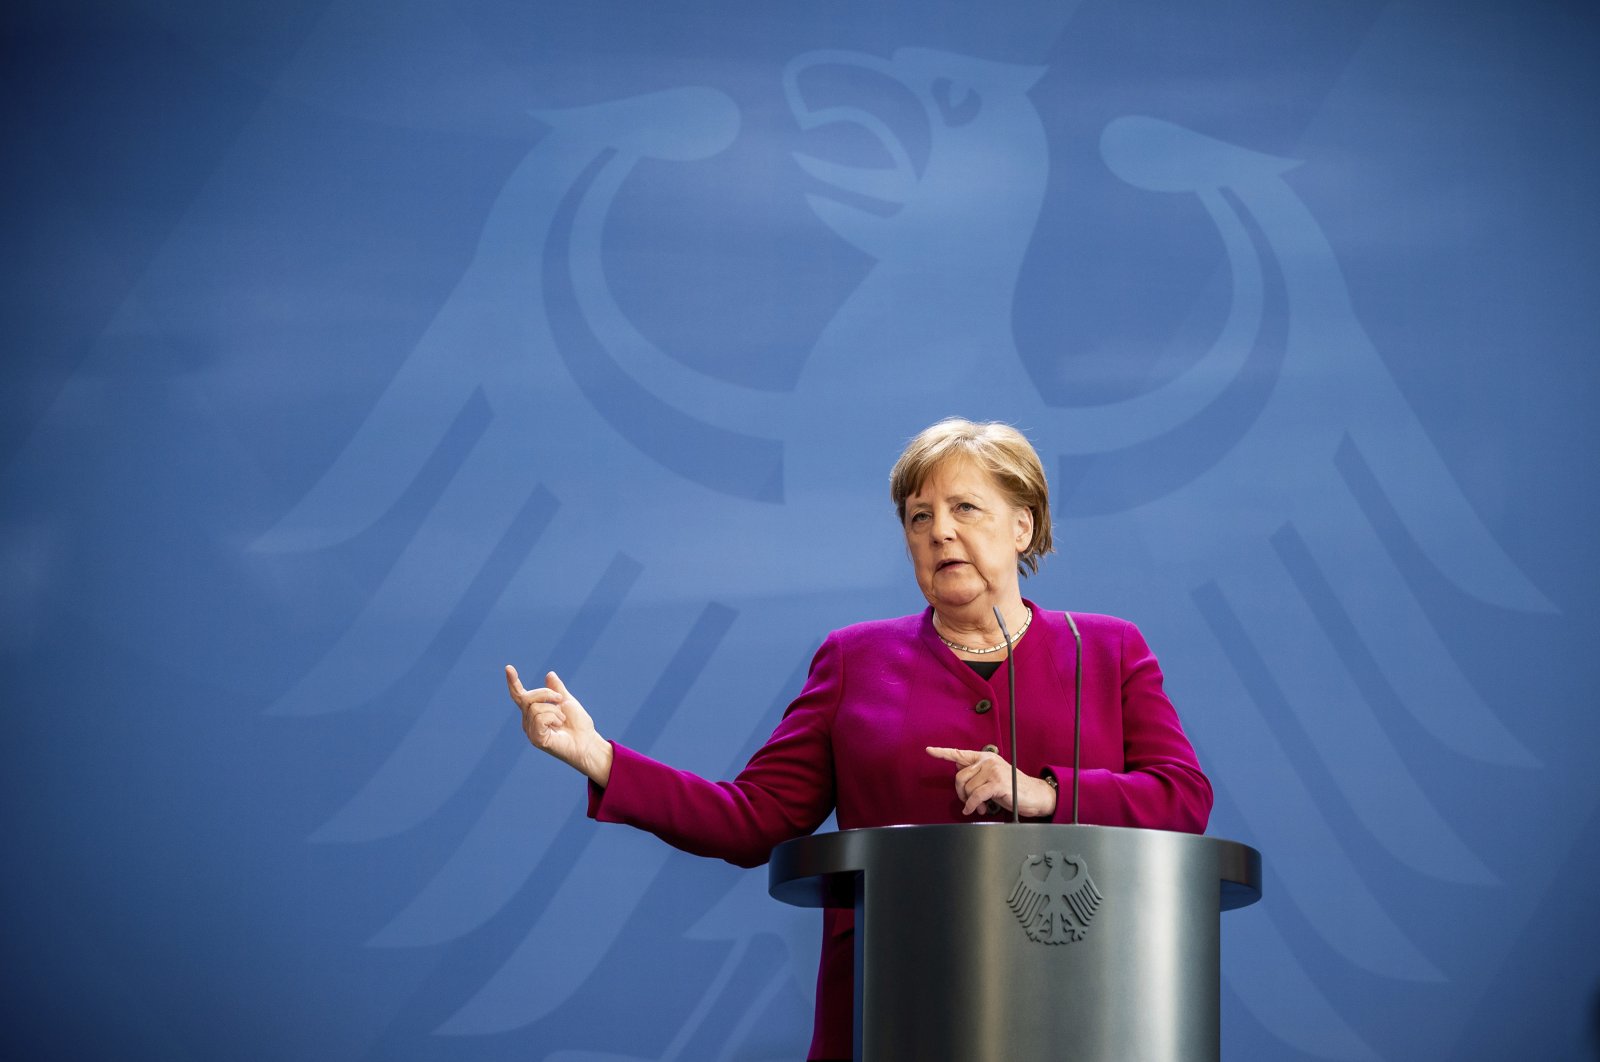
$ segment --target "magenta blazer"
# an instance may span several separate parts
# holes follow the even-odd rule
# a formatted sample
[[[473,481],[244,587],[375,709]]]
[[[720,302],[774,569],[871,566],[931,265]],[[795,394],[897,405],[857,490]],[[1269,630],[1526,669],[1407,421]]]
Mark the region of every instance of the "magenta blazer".
[[[840,829],[1007,819],[1010,813],[963,817],[954,786],[955,765],[928,756],[926,746],[979,749],[992,744],[1010,761],[1009,720],[1011,693],[1005,666],[985,681],[944,646],[933,628],[931,607],[918,615],[854,625],[831,633],[813,659],[807,682],[768,740],[733,782],[710,782],[617,744],[608,787],[590,787],[589,815],[642,828],[685,851],[752,868],[766,862],[774,845],[813,831],[835,810]],[[1160,666],[1135,625],[1111,616],[1073,614],[1084,640],[1081,821],[1092,824],[1203,832],[1209,816],[1213,793],[1164,691]],[[1029,601],[1035,620],[1016,648],[1019,768],[1030,775],[1055,774],[1062,788],[1054,821],[1071,821],[1074,642],[1063,613],[1040,610]],[[853,910],[826,910],[812,1058],[848,1058],[852,1052]]]

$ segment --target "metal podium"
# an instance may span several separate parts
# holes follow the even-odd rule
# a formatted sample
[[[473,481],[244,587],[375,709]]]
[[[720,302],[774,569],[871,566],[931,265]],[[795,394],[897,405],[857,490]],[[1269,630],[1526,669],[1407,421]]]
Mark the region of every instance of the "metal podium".
[[[774,849],[769,866],[769,893],[797,906],[855,908],[855,1058],[860,1062],[911,1062],[1068,1059],[1086,1062],[1201,1062],[1219,1059],[1220,911],[1247,905],[1260,898],[1260,853],[1240,843],[1185,833],[1083,825],[982,823],[847,830],[790,840]]]

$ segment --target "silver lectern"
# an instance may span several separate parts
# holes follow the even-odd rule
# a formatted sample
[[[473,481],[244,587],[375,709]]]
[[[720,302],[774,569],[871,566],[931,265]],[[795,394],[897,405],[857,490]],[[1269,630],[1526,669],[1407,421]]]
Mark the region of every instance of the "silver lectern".
[[[1259,852],[1236,842],[1184,833],[1081,825],[984,823],[848,830],[795,839],[775,848],[769,866],[769,892],[777,899],[799,906],[852,907],[856,910],[855,1055],[858,1062],[981,1062],[987,1060],[1069,1059],[1087,1062],[1201,1062],[1219,1059],[1220,911],[1247,905],[1260,898],[1261,868]]]

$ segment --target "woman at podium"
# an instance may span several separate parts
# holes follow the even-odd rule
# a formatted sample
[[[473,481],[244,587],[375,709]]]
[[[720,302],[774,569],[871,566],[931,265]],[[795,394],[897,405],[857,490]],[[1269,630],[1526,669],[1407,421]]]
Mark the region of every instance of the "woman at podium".
[[[916,580],[929,606],[916,615],[859,623],[830,633],[815,655],[805,684],[766,742],[733,781],[710,781],[603,738],[590,715],[554,672],[530,690],[510,665],[506,677],[529,741],[589,778],[589,816],[646,829],[679,849],[749,867],[764,864],[776,844],[812,832],[833,812],[841,829],[1011,818],[1009,647],[1019,704],[1017,812],[1034,821],[1070,821],[1073,744],[1075,644],[1066,614],[1044,609],[1022,596],[1021,582],[1053,548],[1047,483],[1038,455],[1023,435],[1008,425],[951,418],[927,428],[912,440],[890,472],[891,492]],[[1114,617],[1073,613],[1083,640],[1080,818],[1088,824],[1203,832],[1213,795],[1164,688],[1159,664],[1134,624]],[[852,1041],[853,911],[825,910],[812,1058],[847,1058]]]

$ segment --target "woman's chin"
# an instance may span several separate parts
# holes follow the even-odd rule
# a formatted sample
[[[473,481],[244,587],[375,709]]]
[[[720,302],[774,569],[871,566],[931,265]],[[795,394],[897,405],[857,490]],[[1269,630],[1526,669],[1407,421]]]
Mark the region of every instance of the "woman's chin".
[[[986,588],[981,586],[959,586],[935,587],[935,593],[930,598],[937,611],[957,611],[979,606],[987,607]]]

